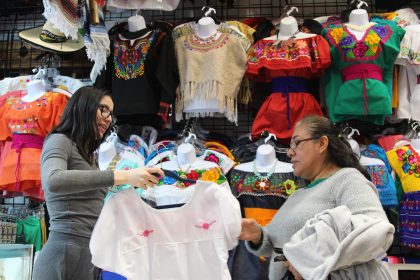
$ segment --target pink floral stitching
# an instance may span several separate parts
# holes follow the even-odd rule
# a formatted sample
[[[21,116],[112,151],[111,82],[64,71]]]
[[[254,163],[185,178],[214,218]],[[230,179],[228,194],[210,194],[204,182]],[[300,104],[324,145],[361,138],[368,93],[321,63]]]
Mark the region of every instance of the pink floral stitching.
[[[152,232],[153,234],[153,230],[144,230],[143,232],[139,232],[137,235],[145,237],[148,237]]]
[[[204,230],[208,230],[212,224],[213,225],[216,221],[216,220],[211,221],[213,222],[207,223],[203,223],[199,225],[195,225],[196,228],[199,228]]]

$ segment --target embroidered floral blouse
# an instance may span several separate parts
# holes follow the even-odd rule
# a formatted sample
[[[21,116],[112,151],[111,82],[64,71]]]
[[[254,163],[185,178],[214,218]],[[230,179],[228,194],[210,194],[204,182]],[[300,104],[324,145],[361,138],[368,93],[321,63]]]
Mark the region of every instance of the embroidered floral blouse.
[[[392,90],[393,66],[399,51],[400,43],[405,31],[392,22],[380,20],[376,20],[376,24],[371,23],[370,27],[365,32],[363,37],[359,40],[344,24],[327,26],[322,32],[323,36],[327,39],[330,46],[332,64],[330,69],[325,74],[324,78],[326,103],[331,120],[335,122],[351,119],[359,119],[378,124],[383,124],[385,116],[392,114]]]
[[[365,150],[361,151],[361,155],[382,160],[384,163],[384,165],[369,165],[364,167],[368,172],[370,174],[372,183],[375,185],[378,191],[380,200],[383,206],[394,206],[398,205],[397,194],[396,186],[391,173],[392,171],[391,165],[389,163],[384,150],[380,147],[371,143]]]
[[[118,116],[127,115],[150,114],[158,114],[163,120],[167,120],[178,80],[178,74],[173,46],[173,41],[171,35],[158,29],[151,31],[148,35],[143,37],[139,34],[136,39],[130,40],[122,40],[119,33],[113,39],[111,43],[111,56],[108,58],[106,71],[102,72],[95,82],[96,87],[110,89],[115,105],[115,114]],[[124,37],[134,36],[132,32],[128,34],[123,33]]]
[[[410,146],[404,146],[402,147],[396,148],[387,152],[387,156],[392,167],[398,176],[401,182],[404,192],[408,193],[420,191],[420,157],[418,153]]]
[[[322,71],[330,65],[330,56],[328,44],[322,36],[317,35],[313,37],[298,39],[292,39],[284,42],[277,45],[273,46],[274,40],[260,40],[254,44],[253,48],[248,56],[248,61],[247,76],[261,82],[271,82],[272,78],[288,76],[296,76],[310,79],[313,75],[322,73]]]
[[[167,209],[155,209],[139,198],[132,188],[122,191],[110,198],[103,208],[93,231],[89,247],[92,254],[92,263],[97,267],[120,274],[130,280],[174,279],[227,280],[231,279],[227,264],[228,252],[237,245],[241,227],[241,216],[238,202],[229,191],[214,185],[214,183],[199,181],[187,202],[182,207]]]
[[[230,176],[230,183],[232,192],[239,200],[243,213],[246,218],[251,218],[256,219],[259,224],[263,226],[269,223],[277,211],[283,204],[287,198],[291,195],[298,189],[305,187],[308,183],[304,180],[296,177],[291,173],[273,173],[268,180],[264,180],[258,179],[254,173],[233,169]],[[262,176],[266,176],[266,173],[261,173]]]

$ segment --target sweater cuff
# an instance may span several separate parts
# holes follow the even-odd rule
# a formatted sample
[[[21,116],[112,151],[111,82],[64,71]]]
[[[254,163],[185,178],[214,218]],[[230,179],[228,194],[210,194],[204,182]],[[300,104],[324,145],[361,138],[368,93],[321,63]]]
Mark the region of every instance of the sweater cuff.
[[[250,241],[246,241],[245,244],[247,248],[249,251],[253,251],[255,252],[262,248],[263,242],[267,240],[267,233],[264,233],[264,228],[260,226],[261,232],[261,237],[259,242],[257,243],[259,244],[254,244],[254,243]]]
[[[167,122],[170,114],[171,112],[171,105],[169,103],[163,102],[161,100],[159,107],[158,116],[160,116],[164,122]]]
[[[108,187],[112,187],[114,184],[114,171],[110,170],[105,170],[107,171],[101,171],[102,173],[101,180],[104,186]]]

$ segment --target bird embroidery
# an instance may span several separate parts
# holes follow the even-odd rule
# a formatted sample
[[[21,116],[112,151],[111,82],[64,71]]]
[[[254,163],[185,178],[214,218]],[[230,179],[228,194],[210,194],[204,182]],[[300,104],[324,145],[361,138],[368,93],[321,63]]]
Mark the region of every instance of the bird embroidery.
[[[216,220],[211,221],[213,222],[207,223],[203,223],[199,225],[195,225],[196,228],[200,228],[206,230],[208,230],[212,224],[213,225],[216,221]]]
[[[139,236],[148,237],[152,232],[153,234],[153,230],[144,230],[145,231],[138,233]]]

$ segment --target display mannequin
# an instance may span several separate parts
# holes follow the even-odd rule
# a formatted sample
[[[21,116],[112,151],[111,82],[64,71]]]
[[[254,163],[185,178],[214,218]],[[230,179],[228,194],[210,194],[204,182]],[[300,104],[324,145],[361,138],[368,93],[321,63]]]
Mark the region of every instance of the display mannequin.
[[[44,95],[46,91],[45,82],[42,80],[33,80],[35,81],[28,82],[27,85],[27,94],[21,98],[22,101],[27,102],[31,102],[36,100]]]
[[[205,12],[204,17],[203,17],[198,21],[196,34],[200,37],[202,38],[206,38],[210,36],[214,35],[217,33],[217,29],[218,27],[213,18],[209,17],[210,14],[213,13],[215,14],[216,12],[214,8],[209,8],[207,12]]]
[[[128,28],[129,32],[136,32],[146,28],[146,24],[143,16],[139,15],[135,15],[128,18]]]
[[[365,2],[361,1],[360,2],[357,6],[358,8],[352,11],[351,12],[349,16],[349,23],[345,25],[350,29],[352,34],[359,40],[361,40],[365,34],[365,31],[371,26],[376,23],[370,23],[368,14],[366,10],[361,8],[362,5],[367,5]]]
[[[349,137],[348,141],[354,153],[359,157],[359,161],[362,166],[376,165],[380,165],[384,166],[385,164],[382,160],[375,158],[368,157],[361,155],[360,151],[360,147],[358,143],[354,139],[350,138]]]
[[[273,146],[268,144],[264,144],[257,148],[255,162],[249,162],[237,165],[234,169],[249,172],[255,172],[254,168],[259,172],[270,172],[270,169],[275,166],[273,173],[282,173],[293,172],[292,164],[283,162],[277,160],[275,151]]]
[[[112,141],[110,142],[105,142],[100,145],[98,153],[98,161],[99,169],[102,170],[107,170],[108,166],[117,154],[116,146],[114,142]]]
[[[287,16],[280,20],[279,32],[277,36],[272,36],[265,39],[270,40],[277,40],[282,41],[287,40],[293,37],[294,38],[296,39],[301,38],[307,38],[315,36],[316,34],[307,33],[299,32],[298,24],[296,19],[292,16],[291,17],[291,12],[298,11],[298,8],[294,7],[291,7],[289,11],[287,12]]]
[[[216,34],[217,30],[217,26],[218,27],[214,20],[210,17],[202,17],[198,22],[197,26],[197,30],[196,34],[200,37],[202,38],[206,38],[215,34]]]
[[[369,19],[367,11],[363,9],[356,9],[352,11],[351,12],[349,16],[349,23],[353,25],[360,26],[364,26],[368,24],[369,23]]]
[[[414,150],[418,153],[420,154],[420,138],[416,138],[411,140],[411,145]]]

